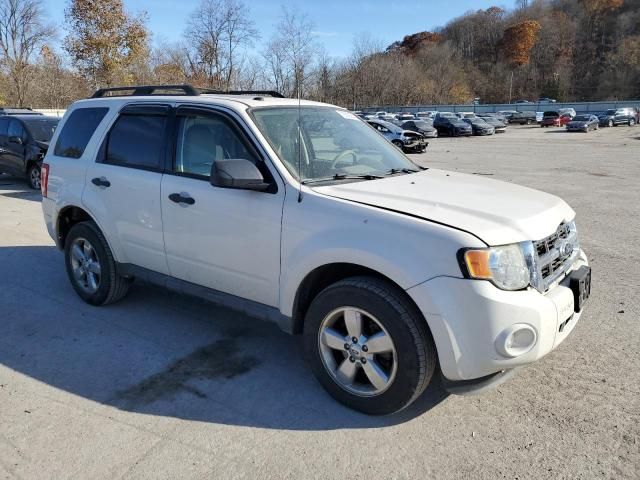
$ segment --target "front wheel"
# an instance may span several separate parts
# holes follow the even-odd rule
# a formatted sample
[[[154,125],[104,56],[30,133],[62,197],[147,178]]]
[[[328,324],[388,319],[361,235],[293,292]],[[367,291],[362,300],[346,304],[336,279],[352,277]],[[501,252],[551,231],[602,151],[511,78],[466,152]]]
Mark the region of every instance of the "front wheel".
[[[132,280],[118,274],[114,257],[103,234],[94,222],[86,221],[74,225],[69,232],[65,241],[65,259],[67,274],[74,289],[81,298],[86,302],[93,305],[103,305],[115,302],[125,296],[129,289]]]
[[[613,127],[614,125],[614,124],[613,120],[609,120],[607,123],[609,127]]]
[[[410,405],[425,389],[431,380],[436,364],[436,352],[433,340],[423,317],[402,291],[388,282],[372,277],[353,277],[336,283],[323,290],[313,301],[306,315],[304,329],[304,340],[306,356],[315,375],[323,386],[335,399],[349,407],[368,414],[381,415],[396,412]]]
[[[31,164],[27,171],[27,180],[30,187],[35,190],[40,190],[41,186],[41,169],[39,165],[35,164]]]
[[[630,120],[629,121],[629,126],[634,126],[636,122],[634,121],[636,120],[632,119]]]
[[[394,146],[395,146],[401,150],[403,150],[403,143],[401,141],[397,140],[393,140],[392,142]]]

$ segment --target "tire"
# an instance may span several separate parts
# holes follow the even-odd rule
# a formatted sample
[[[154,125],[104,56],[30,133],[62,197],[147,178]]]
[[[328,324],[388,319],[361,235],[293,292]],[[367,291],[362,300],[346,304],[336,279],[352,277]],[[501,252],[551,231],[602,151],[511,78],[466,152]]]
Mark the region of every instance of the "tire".
[[[635,121],[634,119],[630,119],[629,122],[629,126],[633,126],[635,125]]]
[[[526,125],[531,125],[531,121],[529,118],[526,122]]]
[[[313,372],[328,393],[338,401],[351,408],[367,414],[376,415],[390,414],[406,408],[423,393],[432,378],[437,362],[435,345],[425,320],[403,291],[386,281],[371,277],[353,277],[338,282],[326,288],[312,302],[306,315],[304,327],[304,338],[305,354]],[[375,334],[391,340],[391,350],[372,354],[367,345]],[[358,330],[346,329],[346,316],[361,319],[360,339],[355,343],[348,335],[357,334]],[[351,382],[337,379],[341,368],[351,374]],[[328,340],[333,340],[333,346],[328,345]],[[374,374],[381,371],[385,374],[380,376]],[[326,334],[328,330],[333,330],[331,335]]]
[[[41,174],[41,169],[38,164],[32,163],[27,170],[27,181],[30,188],[36,190],[40,190],[41,188],[40,178]]]
[[[398,140],[394,140],[392,141],[393,145],[394,145],[401,150],[403,150],[403,145],[401,141]]]
[[[75,224],[68,233],[65,243],[65,262],[67,274],[72,285],[77,294],[87,303],[97,306],[113,303],[124,297],[129,289],[133,279],[123,277],[117,273],[116,262],[104,236],[95,223],[91,221],[86,221]],[[76,247],[83,251],[84,257],[77,253]],[[81,258],[86,258],[86,263],[80,263]],[[73,273],[80,268],[80,273]],[[89,281],[93,277],[93,282]]]
[[[609,119],[611,120],[608,120],[607,124],[609,127],[613,127],[614,125],[614,124],[613,120]]]

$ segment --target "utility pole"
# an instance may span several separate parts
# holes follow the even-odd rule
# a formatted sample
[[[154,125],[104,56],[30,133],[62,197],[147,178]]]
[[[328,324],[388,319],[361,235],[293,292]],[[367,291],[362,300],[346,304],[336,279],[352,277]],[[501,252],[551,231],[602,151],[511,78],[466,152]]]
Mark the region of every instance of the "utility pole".
[[[513,103],[512,102],[512,95],[513,79],[514,73],[512,69],[510,80],[509,97],[509,104]]]

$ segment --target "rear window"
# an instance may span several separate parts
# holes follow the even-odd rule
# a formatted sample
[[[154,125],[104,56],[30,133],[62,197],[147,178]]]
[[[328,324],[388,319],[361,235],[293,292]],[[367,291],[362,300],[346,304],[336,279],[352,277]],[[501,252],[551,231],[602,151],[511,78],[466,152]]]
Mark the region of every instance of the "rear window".
[[[108,108],[80,108],[73,111],[64,124],[56,143],[53,155],[70,158],[80,158],[95,130],[108,111]]]
[[[155,170],[163,168],[164,156],[164,130],[167,117],[160,115],[127,115],[120,116],[112,128],[109,134],[106,155],[106,163],[129,167]]]
[[[26,126],[35,140],[43,142],[49,142],[51,139],[59,122],[59,119],[46,119],[42,120],[33,118],[35,119],[23,120]]]

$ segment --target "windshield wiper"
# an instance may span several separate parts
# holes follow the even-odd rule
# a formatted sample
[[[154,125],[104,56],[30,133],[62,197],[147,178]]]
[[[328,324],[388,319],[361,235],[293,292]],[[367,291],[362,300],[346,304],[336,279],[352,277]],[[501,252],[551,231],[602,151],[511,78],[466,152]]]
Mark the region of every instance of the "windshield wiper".
[[[379,175],[367,174],[360,175],[342,174],[335,174],[334,176],[328,177],[312,179],[302,181],[301,183],[305,185],[317,183],[333,181],[340,180],[353,180],[351,179],[360,180],[373,180],[383,178],[383,177]]]
[[[408,174],[412,173],[416,173],[420,170],[411,169],[409,168],[405,168],[397,169],[393,168],[384,173],[386,174],[384,175],[392,175],[402,173]]]

